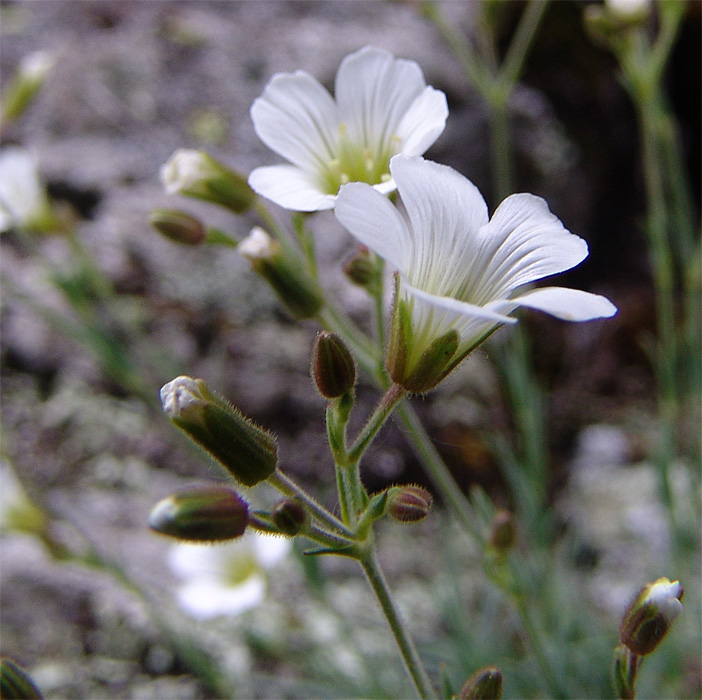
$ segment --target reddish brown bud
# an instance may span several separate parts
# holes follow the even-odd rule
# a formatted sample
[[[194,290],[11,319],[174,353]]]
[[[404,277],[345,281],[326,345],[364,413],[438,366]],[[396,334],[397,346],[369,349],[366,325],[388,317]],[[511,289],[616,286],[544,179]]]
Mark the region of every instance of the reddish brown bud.
[[[311,373],[319,393],[327,399],[333,399],[341,397],[353,388],[356,378],[356,369],[354,360],[345,344],[340,337],[333,333],[322,331],[317,336],[314,343],[311,366]]]
[[[387,507],[388,512],[393,519],[403,523],[417,522],[425,518],[428,514],[432,506],[433,498],[431,494],[424,488],[417,486],[403,486],[392,488],[389,492]]]

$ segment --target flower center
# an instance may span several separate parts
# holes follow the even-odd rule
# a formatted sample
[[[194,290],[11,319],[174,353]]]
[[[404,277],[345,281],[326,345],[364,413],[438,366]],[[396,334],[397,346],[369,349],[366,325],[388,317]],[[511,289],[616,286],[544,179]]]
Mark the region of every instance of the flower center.
[[[251,576],[256,573],[259,569],[255,556],[250,553],[246,552],[232,557],[225,562],[223,573],[223,577],[225,585],[235,587],[243,583]]]
[[[339,125],[334,157],[324,165],[321,175],[321,187],[326,193],[336,195],[341,185],[351,182],[363,182],[373,185],[390,180],[389,163],[390,157],[400,151],[400,137],[393,135],[383,143],[369,145],[366,138],[363,143],[352,140],[349,135],[346,123],[343,122]]]

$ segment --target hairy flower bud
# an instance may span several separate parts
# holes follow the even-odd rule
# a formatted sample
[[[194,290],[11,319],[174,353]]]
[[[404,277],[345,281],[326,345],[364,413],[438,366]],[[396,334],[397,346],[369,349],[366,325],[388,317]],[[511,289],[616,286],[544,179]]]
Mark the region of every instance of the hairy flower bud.
[[[238,214],[246,212],[255,200],[256,196],[244,177],[230,169],[203,151],[188,149],[178,149],[160,169],[160,177],[167,194],[179,194],[199,199],[223,206]]]
[[[174,242],[193,246],[201,244],[206,239],[206,229],[202,222],[197,218],[183,211],[172,209],[156,209],[149,215],[149,223],[160,233]]]
[[[623,616],[620,626],[620,640],[635,654],[641,656],[649,654],[654,651],[665,636],[673,622],[682,610],[683,589],[678,581],[671,582],[668,578],[660,578],[652,584],[648,584],[642,588],[628,607]]]
[[[253,270],[267,281],[293,317],[301,319],[314,317],[322,307],[323,301],[319,288],[304,272],[296,261],[286,254],[279,242],[275,241],[261,227],[254,227],[247,238],[238,245],[238,252],[250,262]]]
[[[378,266],[372,254],[366,246],[360,245],[354,254],[346,260],[343,266],[343,271],[347,278],[355,285],[366,288],[372,287],[378,281]]]
[[[202,486],[192,488],[172,495],[156,504],[149,516],[149,526],[155,531],[182,540],[200,542],[211,542],[231,540],[244,534],[248,523],[248,505],[234,490],[220,486]]]
[[[277,466],[277,451],[275,440],[271,434],[255,424],[222,398],[210,392],[202,379],[181,376],[164,385],[160,393],[163,409],[174,424],[182,430],[221,464],[235,480],[246,486],[252,486],[269,477]]]
[[[352,356],[346,345],[340,337],[333,333],[322,331],[317,336],[314,343],[311,366],[311,373],[317,389],[321,395],[328,399],[333,399],[341,397],[353,388],[356,380],[356,367]]]
[[[480,669],[470,676],[462,688],[459,696],[460,700],[499,700],[502,696],[502,674],[496,667],[486,667]]]
[[[432,506],[433,498],[431,494],[424,488],[417,486],[401,486],[391,488],[389,492],[387,504],[387,510],[391,517],[397,521],[404,523],[416,522],[424,519],[428,514]]]
[[[284,534],[290,536],[295,536],[304,531],[309,523],[309,517],[306,511],[299,501],[292,499],[286,499],[276,505],[271,514],[271,519],[274,525]]]
[[[4,656],[0,661],[0,697],[15,700],[41,700],[43,697],[27,671],[12,660]]]

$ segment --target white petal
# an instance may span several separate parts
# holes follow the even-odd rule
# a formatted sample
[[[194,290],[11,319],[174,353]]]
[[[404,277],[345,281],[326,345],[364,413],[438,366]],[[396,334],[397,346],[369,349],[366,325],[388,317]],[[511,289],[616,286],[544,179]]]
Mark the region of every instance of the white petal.
[[[325,88],[315,79],[302,70],[291,74],[276,74],[269,82],[261,96],[254,101],[250,111],[256,133],[267,146],[295,165],[315,172],[321,164],[328,163],[333,157],[333,147],[338,121],[336,104]]]
[[[299,211],[316,211],[333,208],[335,197],[322,192],[316,184],[313,177],[298,167],[286,165],[258,167],[250,173],[248,182],[252,189],[257,193],[284,208]]]
[[[368,46],[343,59],[336,77],[335,95],[339,109],[340,120],[346,122],[353,136],[370,145],[388,137],[399,124],[404,114],[426,85],[420,68],[415,62],[401,59],[396,59],[388,51]]]
[[[346,123],[350,137],[374,150],[386,143],[397,129],[406,111],[427,85],[417,62],[394,58],[389,52],[373,47],[366,47],[344,58],[339,68],[335,85],[335,95],[339,110],[339,119]]]
[[[180,578],[187,579],[195,577],[219,577],[222,567],[222,557],[220,547],[206,545],[179,543],[168,549],[167,562],[172,572]]]
[[[453,298],[434,295],[416,288],[409,284],[405,284],[403,287],[411,296],[424,302],[436,308],[451,312],[457,317],[475,318],[484,321],[488,321],[498,323],[516,323],[517,319],[505,315],[485,307],[458,300]]]
[[[488,221],[487,207],[478,189],[468,180],[452,168],[416,157],[397,155],[391,161],[391,171],[411,223],[413,248],[409,268],[401,270],[414,286],[444,296],[451,296],[452,292],[467,274],[475,254],[472,249],[475,235],[478,229]]]
[[[291,541],[282,537],[276,537],[257,534],[253,540],[252,543],[256,558],[262,567],[267,569],[273,567],[284,559],[289,553],[291,549]]]
[[[478,235],[480,250],[475,262],[475,268],[484,270],[482,282],[475,280],[475,287],[491,288],[497,296],[501,296],[511,289],[569,269],[580,263],[589,254],[586,242],[568,231],[556,216],[550,212],[547,203],[541,198],[527,193],[508,196],[497,208],[489,223],[480,230]]]
[[[375,188],[363,183],[350,183],[341,187],[337,196],[334,213],[342,225],[361,243],[365,245],[397,269],[403,270],[412,250],[410,233],[402,216],[386,197]]]
[[[427,86],[423,91],[414,101],[405,114],[396,131],[397,136],[399,136],[401,147],[400,152],[408,156],[421,155],[433,144],[444,129],[448,115],[448,108],[445,93]]]
[[[614,316],[617,312],[617,307],[605,297],[579,290],[559,287],[545,287],[533,290],[512,299],[520,305],[542,311],[561,319],[572,321],[585,321],[600,318],[606,318]]]
[[[263,600],[265,592],[265,580],[259,575],[252,575],[238,586],[232,587],[223,586],[217,582],[204,579],[196,580],[181,587],[177,593],[178,602],[182,609],[196,619],[205,620],[224,615],[237,615],[255,607]]]

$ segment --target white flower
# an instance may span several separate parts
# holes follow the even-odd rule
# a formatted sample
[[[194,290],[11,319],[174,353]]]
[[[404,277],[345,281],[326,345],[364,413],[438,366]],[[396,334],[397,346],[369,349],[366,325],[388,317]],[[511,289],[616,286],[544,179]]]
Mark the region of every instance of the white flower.
[[[262,535],[255,532],[247,532],[244,536],[230,543],[213,545],[179,544],[173,546],[169,552],[168,563],[173,573],[183,581],[177,592],[177,601],[181,608],[192,617],[201,620],[211,619],[219,616],[238,615],[259,605],[265,596],[267,571],[280,563],[290,550],[290,542],[285,539]]]
[[[24,148],[16,147],[6,147],[0,154],[0,233],[14,227],[30,228],[46,219],[49,205],[44,188],[39,176],[36,158]]]
[[[335,98],[312,76],[303,71],[275,75],[252,106],[251,115],[256,133],[267,146],[292,164],[257,168],[250,174],[249,183],[256,192],[285,208],[300,211],[314,211],[332,208],[339,186],[350,181],[367,182],[386,194],[394,189],[388,170],[389,159],[395,154],[422,155],[443,131],[448,112],[445,94],[426,85],[421,69],[415,61],[396,59],[388,52],[374,47],[366,47],[344,58],[340,66],[335,81]]]
[[[523,291],[524,285],[569,269],[581,262],[589,254],[585,241],[567,231],[540,197],[520,193],[505,198],[489,220],[487,206],[476,187],[453,169],[416,157],[397,155],[389,166],[408,216],[408,222],[388,199],[367,185],[355,182],[342,187],[335,206],[336,217],[358,240],[399,270],[399,289],[395,299],[395,315],[390,353],[400,353],[402,357],[388,357],[392,378],[400,384],[418,369],[423,354],[442,337],[449,345],[433,348],[443,357],[446,371],[438,377],[437,384],[465,355],[501,324],[517,322],[507,314],[521,306],[535,308],[565,320],[582,321],[615,315],[616,307],[602,296],[560,287],[546,287]],[[398,315],[405,313],[410,320],[404,323]],[[407,348],[393,347],[405,339]],[[397,360],[403,365],[395,370],[399,376],[392,373]],[[421,392],[427,388],[403,386]]]

